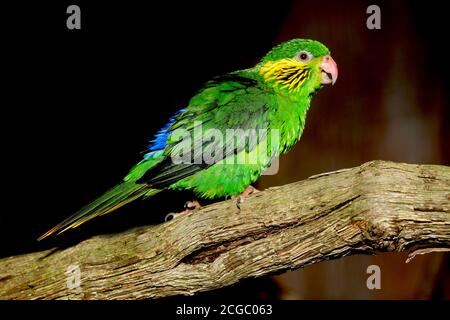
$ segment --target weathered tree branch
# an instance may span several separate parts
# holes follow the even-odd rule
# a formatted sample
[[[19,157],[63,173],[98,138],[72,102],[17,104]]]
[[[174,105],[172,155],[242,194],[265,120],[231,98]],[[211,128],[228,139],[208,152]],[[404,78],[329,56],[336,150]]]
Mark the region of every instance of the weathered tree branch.
[[[50,250],[11,257],[0,260],[0,299],[139,299],[164,297],[175,295],[189,295],[230,285],[242,279],[276,273],[298,268],[325,260],[337,258],[352,254],[373,254],[377,252],[415,250],[419,253],[450,248],[450,168],[445,166],[400,164],[389,162],[374,161],[355,168],[323,174],[295,183],[266,190],[248,198],[238,211],[233,200],[218,203],[160,225],[143,227],[120,234],[96,236],[69,248],[49,254]],[[76,289],[67,289],[67,270],[69,266],[79,266],[81,273],[81,286]]]

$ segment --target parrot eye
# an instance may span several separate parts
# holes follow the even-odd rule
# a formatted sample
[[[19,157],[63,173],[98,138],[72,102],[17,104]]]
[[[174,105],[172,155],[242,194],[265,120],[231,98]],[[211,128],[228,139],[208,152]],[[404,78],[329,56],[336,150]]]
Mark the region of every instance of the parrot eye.
[[[294,58],[298,61],[303,62],[307,62],[311,61],[313,57],[312,56],[309,52],[305,51],[300,51]]]

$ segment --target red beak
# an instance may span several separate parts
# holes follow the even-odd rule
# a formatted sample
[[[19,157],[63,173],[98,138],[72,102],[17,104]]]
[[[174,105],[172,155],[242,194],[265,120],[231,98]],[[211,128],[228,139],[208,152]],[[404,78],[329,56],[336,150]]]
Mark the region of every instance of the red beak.
[[[321,83],[324,84],[330,84],[330,82],[333,86],[338,77],[338,70],[336,62],[333,59],[330,55],[328,55],[323,57],[323,61],[320,67],[322,72],[322,79]]]

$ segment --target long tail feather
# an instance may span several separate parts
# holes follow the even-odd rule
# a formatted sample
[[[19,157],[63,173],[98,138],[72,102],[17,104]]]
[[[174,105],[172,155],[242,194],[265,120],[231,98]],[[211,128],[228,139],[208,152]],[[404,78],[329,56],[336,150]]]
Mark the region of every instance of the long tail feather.
[[[84,223],[98,216],[104,215],[117,209],[128,203],[133,201],[145,195],[146,196],[152,195],[158,192],[160,190],[150,189],[144,185],[137,184],[133,182],[125,182],[112,188],[102,196],[92,202],[54,227],[38,238],[39,241],[53,234],[59,234],[69,229],[75,228]]]

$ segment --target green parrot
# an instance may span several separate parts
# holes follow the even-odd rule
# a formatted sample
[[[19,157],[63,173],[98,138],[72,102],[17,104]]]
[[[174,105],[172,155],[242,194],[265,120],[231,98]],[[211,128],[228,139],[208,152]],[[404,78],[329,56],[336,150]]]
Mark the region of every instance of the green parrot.
[[[69,229],[74,228],[91,219],[111,212],[126,204],[139,198],[148,198],[163,190],[192,190],[197,197],[209,199],[250,194],[254,190],[251,186],[270,165],[274,158],[290,150],[301,137],[312,97],[325,84],[334,84],[338,76],[338,70],[328,48],[318,41],[306,39],[294,39],[275,46],[253,68],[232,72],[212,79],[191,99],[186,107],[178,111],[158,133],[150,144],[142,161],[135,165],[119,184],[41,236],[38,241],[52,234],[59,234]]]

